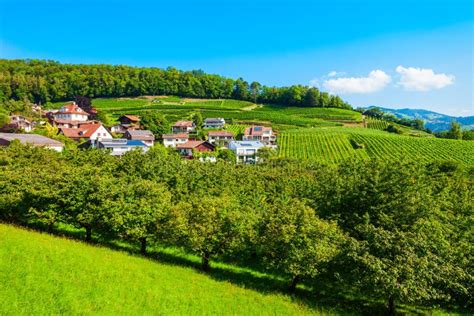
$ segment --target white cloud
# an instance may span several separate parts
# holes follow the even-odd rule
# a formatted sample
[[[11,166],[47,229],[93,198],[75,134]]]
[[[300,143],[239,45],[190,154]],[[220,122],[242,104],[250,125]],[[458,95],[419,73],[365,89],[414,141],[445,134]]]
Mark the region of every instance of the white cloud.
[[[330,77],[334,77],[338,75],[339,74],[341,74],[336,71],[332,71],[328,73],[327,76]]]
[[[398,84],[402,86],[407,90],[414,91],[427,91],[435,89],[440,89],[454,83],[455,77],[452,75],[447,75],[443,73],[437,74],[436,75],[432,69],[426,69],[410,67],[406,68],[402,66],[398,66],[395,71],[401,76]]]
[[[370,93],[378,91],[382,89],[391,82],[391,77],[383,71],[379,70],[372,70],[367,77],[341,77],[341,78],[325,80],[323,83],[323,87],[331,93],[338,93],[342,94],[347,93],[360,93],[358,94]]]

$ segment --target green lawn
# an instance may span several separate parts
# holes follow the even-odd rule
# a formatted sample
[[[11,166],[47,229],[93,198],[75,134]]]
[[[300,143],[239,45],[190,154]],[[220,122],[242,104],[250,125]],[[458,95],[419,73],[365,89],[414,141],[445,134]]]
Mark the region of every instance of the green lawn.
[[[25,230],[0,223],[0,303],[0,315],[76,314],[126,314],[130,315],[145,314],[190,315],[277,315],[335,314],[329,309],[311,309],[289,296],[273,292],[264,293],[238,286],[228,281],[220,281],[193,268],[161,263],[105,248],[91,246],[80,242]]]

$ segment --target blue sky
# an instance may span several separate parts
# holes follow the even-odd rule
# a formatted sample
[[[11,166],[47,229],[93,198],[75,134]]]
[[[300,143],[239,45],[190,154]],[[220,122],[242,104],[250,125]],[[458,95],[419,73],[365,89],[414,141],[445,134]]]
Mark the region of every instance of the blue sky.
[[[105,63],[163,67],[172,66],[182,69],[202,69],[206,71],[236,78],[241,76],[250,81],[255,80],[267,85],[311,84],[340,95],[355,106],[377,105],[398,108],[424,108],[454,115],[474,115],[473,90],[474,2],[469,0],[397,0],[375,1],[369,0],[283,1],[279,0],[231,1],[220,0],[176,1],[47,0],[43,1],[0,0],[0,58],[39,58],[75,63]]]

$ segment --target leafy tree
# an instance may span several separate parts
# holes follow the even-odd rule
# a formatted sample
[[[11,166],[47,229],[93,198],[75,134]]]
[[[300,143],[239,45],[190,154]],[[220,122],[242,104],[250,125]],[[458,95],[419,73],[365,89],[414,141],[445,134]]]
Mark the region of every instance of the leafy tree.
[[[138,178],[122,178],[122,180],[117,182],[117,186],[113,192],[113,199],[109,208],[109,219],[111,227],[119,236],[140,242],[140,250],[142,254],[146,254],[146,249],[148,240],[155,237],[160,233],[159,229],[162,225],[170,206],[170,200],[171,196],[166,187],[161,184],[149,180],[145,180]]]
[[[320,94],[319,90],[315,88],[309,88],[306,93],[304,98],[304,102],[303,105],[306,106],[313,107],[317,107],[319,106],[319,102]]]
[[[235,200],[230,196],[204,196],[192,195],[185,201],[181,201],[173,207],[170,215],[169,226],[173,236],[175,236],[175,243],[199,254],[202,259],[202,269],[206,271],[210,269],[209,261],[213,255],[228,253],[243,239],[244,234],[248,233],[251,217],[241,212]]]
[[[192,120],[196,126],[197,129],[201,129],[203,125],[203,118],[201,112],[196,112],[192,114]]]
[[[314,210],[295,199],[275,201],[269,210],[264,214],[261,245],[265,248],[263,251],[265,259],[270,265],[282,271],[292,278],[289,290],[294,291],[297,285],[302,279],[315,277],[333,257],[337,256],[344,239],[344,235],[335,223],[325,221],[317,217]]]
[[[257,103],[257,99],[260,93],[261,85],[260,83],[254,81],[250,84],[250,88],[252,96],[253,102],[256,103]]]
[[[140,123],[143,128],[151,131],[157,138],[161,138],[161,136],[169,131],[170,125],[168,121],[160,112],[156,111],[145,111],[141,116]]]
[[[237,158],[235,152],[231,150],[227,149],[223,148],[225,149],[219,149],[217,153],[217,159],[218,159],[231,163],[235,163]]]
[[[451,123],[451,127],[448,133],[448,138],[455,139],[462,139],[463,134],[462,131],[461,126],[458,122],[454,121],[452,122]]]

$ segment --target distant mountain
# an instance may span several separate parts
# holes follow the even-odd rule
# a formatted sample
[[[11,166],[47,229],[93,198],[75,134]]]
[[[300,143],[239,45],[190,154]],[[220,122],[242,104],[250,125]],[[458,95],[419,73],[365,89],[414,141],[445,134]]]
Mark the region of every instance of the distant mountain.
[[[376,106],[371,106],[367,108],[379,108],[381,111],[392,114],[399,118],[416,119],[421,119],[425,121],[425,126],[433,131],[439,131],[448,130],[452,121],[456,121],[461,124],[463,129],[474,129],[474,116],[460,117],[456,117],[443,114],[427,110],[421,109],[392,109]]]

